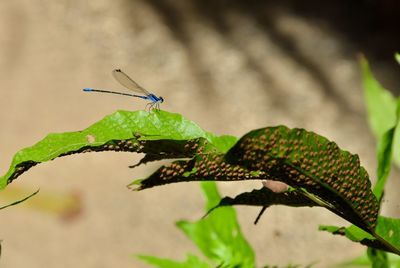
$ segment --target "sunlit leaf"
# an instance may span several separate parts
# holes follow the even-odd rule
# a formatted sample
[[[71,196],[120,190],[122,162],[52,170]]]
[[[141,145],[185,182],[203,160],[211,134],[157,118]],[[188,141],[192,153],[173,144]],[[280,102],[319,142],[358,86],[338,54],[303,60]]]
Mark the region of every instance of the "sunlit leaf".
[[[181,262],[173,260],[160,258],[152,256],[148,256],[142,255],[138,256],[138,258],[150,264],[155,267],[164,268],[192,268],[196,267],[201,268],[209,268],[213,267],[196,256],[189,254],[184,262]]]
[[[396,100],[391,93],[382,86],[375,78],[371,71],[368,63],[366,59],[362,57],[360,61],[361,64],[363,83],[365,98],[365,102],[367,106],[368,116],[368,120],[370,124],[372,131],[379,140],[383,134],[395,125],[396,119]]]
[[[108,116],[82,131],[50,134],[42,140],[31,147],[26,148],[16,153],[14,157],[8,172],[0,180],[0,189],[4,188],[6,185],[36,164],[52,160],[58,157],[78,153],[106,151],[120,151],[145,153],[145,159],[142,163],[161,159],[193,157],[200,144],[209,143],[212,150],[224,152],[232,146],[237,139],[231,136],[224,136],[218,137],[202,130],[199,126],[177,114],[161,111],[149,113],[142,111],[131,112],[127,111],[119,111]]]
[[[183,230],[188,237],[197,245],[204,255],[211,259],[220,267],[239,267],[248,268],[255,267],[255,258],[253,250],[243,236],[233,208],[229,207],[224,207],[213,211],[205,218],[196,222],[180,221],[177,224],[179,228]],[[216,188],[215,183],[203,183],[202,187],[207,199],[206,209],[213,207],[219,203],[220,197]]]

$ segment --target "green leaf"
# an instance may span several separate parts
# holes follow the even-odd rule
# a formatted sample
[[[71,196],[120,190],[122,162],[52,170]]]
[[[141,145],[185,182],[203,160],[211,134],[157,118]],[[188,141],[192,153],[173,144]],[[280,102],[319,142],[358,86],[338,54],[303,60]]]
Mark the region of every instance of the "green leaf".
[[[393,127],[386,132],[379,141],[377,151],[378,166],[377,169],[377,181],[373,189],[373,191],[377,199],[380,200],[382,196],[391,167],[392,163],[392,153],[393,141],[396,130],[397,132],[397,127],[395,128]]]
[[[381,216],[378,217],[378,222],[375,232],[379,235],[398,249],[400,250],[400,219]]]
[[[370,188],[371,184],[367,172],[360,165],[358,156],[342,150],[334,143],[321,136],[303,129],[289,129],[283,126],[278,126],[251,131],[240,139],[226,155],[226,161],[233,165],[238,165],[252,171],[257,171],[264,175],[264,179],[281,181],[300,191],[309,198],[367,231],[371,231],[375,228],[378,212],[378,203]]]
[[[236,214],[233,208],[228,207],[216,210],[205,218],[201,220],[191,223],[187,221],[181,221],[177,222],[177,226],[199,247],[203,254],[215,263],[214,267],[250,267],[255,267],[255,261],[254,252],[243,236],[236,218]],[[157,267],[212,267],[195,256],[189,255],[187,260],[183,263],[172,260],[148,256],[140,256],[140,258],[152,264]],[[214,206],[220,202],[220,196],[214,182],[205,182],[201,185],[206,198],[206,209]]]
[[[169,165],[163,166],[147,178],[132,182],[139,190],[175,182],[188,181],[207,181],[270,180],[280,181],[289,185],[315,203],[328,209],[340,216],[368,231],[372,231],[375,226],[378,213],[378,202],[372,192],[368,174],[360,164],[358,156],[342,150],[334,143],[321,136],[303,129],[289,129],[283,125],[276,127],[270,127],[252,131],[244,136],[228,151],[226,155],[208,150],[208,153],[199,154],[189,160],[182,160],[176,161]],[[260,205],[263,201],[254,199],[255,205]]]
[[[368,119],[371,128],[379,143],[385,133],[394,127],[399,124],[400,100],[396,98],[375,79],[365,58],[361,58],[360,64],[361,62],[365,100],[368,112]],[[393,139],[394,139],[392,147],[393,153],[393,159],[396,165],[400,167],[400,130],[396,129]]]
[[[382,196],[386,182],[390,172],[392,163],[393,155],[399,164],[400,162],[400,115],[399,117],[400,109],[400,98],[397,102],[397,118],[396,125],[385,132],[382,136],[378,141],[377,156],[378,163],[377,172],[377,181],[374,187],[373,191],[378,200],[380,200]]]
[[[377,226],[373,234],[366,232],[354,225],[346,228],[345,227],[327,226],[320,226],[319,229],[323,231],[327,231],[333,234],[346,236],[349,239],[355,242],[359,242],[370,247],[377,249],[381,249],[385,250],[389,252],[393,252],[400,255],[400,219],[389,218],[382,216],[378,216]]]
[[[388,268],[389,266],[388,260],[387,253],[383,251],[371,248],[368,248],[367,253],[368,256],[372,264],[372,267],[375,268]]]
[[[354,242],[360,242],[366,239],[375,240],[374,236],[367,232],[361,229],[354,225],[350,225],[352,226],[346,228],[344,227],[330,226],[320,225],[319,228],[320,231],[325,231],[338,235],[343,235],[347,237],[349,239]]]
[[[399,168],[400,166],[400,99],[398,99],[397,101],[396,124],[395,128],[396,127],[393,139],[393,143],[392,148],[393,159],[395,163]]]
[[[396,52],[395,55],[395,59],[398,63],[399,65],[400,63],[400,53]]]
[[[16,153],[8,171],[0,180],[0,189],[4,188],[10,182],[36,164],[52,160],[58,157],[76,153],[82,153],[96,151],[121,151],[147,153],[142,163],[150,161],[171,158],[193,157],[199,145],[207,143],[206,149],[218,152],[224,152],[234,144],[237,138],[230,136],[224,136],[218,137],[202,130],[199,126],[177,114],[161,111],[149,113],[144,111],[117,111],[82,131],[51,134],[33,146],[24,149]]]
[[[146,153],[140,163],[169,158],[185,158],[190,160],[178,160],[167,166],[163,166],[148,178],[133,182],[138,190],[173,182],[188,181],[208,181],[223,180],[227,181],[268,179],[285,182],[306,197],[366,230],[374,229],[378,208],[377,201],[370,191],[370,183],[367,172],[360,165],[358,156],[339,149],[336,144],[314,133],[299,129],[289,129],[283,126],[271,127],[253,131],[246,135],[225,155],[226,151],[233,146],[236,138],[229,136],[217,137],[200,129],[197,125],[179,115],[162,111],[154,113],[119,111],[106,117],[83,131],[57,134],[51,134],[34,146],[22,150],[16,154],[9,170],[0,180],[0,187],[3,187],[35,164],[51,160],[57,157],[75,153],[109,150]]]
[[[150,264],[151,264],[155,267],[164,268],[195,268],[193,267],[200,268],[211,268],[211,266],[207,263],[196,256],[189,254],[188,254],[187,258],[184,262],[180,262],[168,259],[164,259],[151,256],[146,256],[142,255],[138,256],[138,258]]]
[[[202,191],[206,198],[206,202],[205,211],[209,211],[210,209],[214,207],[220,202],[221,198],[216,185],[214,182],[203,182],[201,185]],[[235,221],[236,220],[234,216],[231,220]]]
[[[338,264],[334,266],[338,268],[341,267],[348,267],[352,268],[361,267],[371,267],[371,263],[367,255],[365,254],[351,260],[343,262],[339,264]]]
[[[372,264],[370,259],[368,255],[366,253],[352,260],[346,261],[340,264],[335,266],[336,267],[372,267]],[[387,253],[388,259],[388,267],[393,268],[400,268],[400,257],[397,255],[389,253]]]
[[[380,139],[383,134],[395,125],[396,121],[396,100],[389,91],[383,88],[380,84],[374,77],[371,71],[368,62],[363,56],[360,61],[362,72],[363,83],[364,91],[368,114],[368,120],[372,130],[376,137]]]
[[[253,250],[243,236],[236,218],[236,214],[233,208],[229,207],[223,207],[215,210],[205,218],[199,221],[193,223],[186,221],[178,221],[177,226],[184,231],[187,236],[194,242],[205,255],[219,265],[218,267],[255,267],[255,259]],[[207,209],[218,204],[220,198],[216,188],[215,183],[208,182],[201,185],[207,198]]]

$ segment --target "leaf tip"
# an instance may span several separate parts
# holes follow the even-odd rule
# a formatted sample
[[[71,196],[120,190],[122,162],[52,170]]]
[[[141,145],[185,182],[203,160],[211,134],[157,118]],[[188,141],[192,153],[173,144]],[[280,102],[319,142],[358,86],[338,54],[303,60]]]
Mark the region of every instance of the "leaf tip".
[[[144,179],[137,179],[135,180],[129,184],[128,183],[127,188],[133,191],[139,191],[143,189],[143,185],[141,184]]]

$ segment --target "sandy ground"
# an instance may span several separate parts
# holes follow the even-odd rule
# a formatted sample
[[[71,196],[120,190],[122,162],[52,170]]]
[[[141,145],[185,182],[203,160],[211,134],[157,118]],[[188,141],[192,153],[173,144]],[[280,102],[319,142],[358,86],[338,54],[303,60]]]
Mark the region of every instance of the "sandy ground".
[[[186,1],[177,1],[173,16],[168,16],[169,5],[155,5],[155,1],[77,1],[16,0],[0,2],[0,170],[5,173],[13,155],[17,150],[35,143],[48,133],[80,130],[118,109],[135,110],[144,108],[144,102],[116,96],[82,93],[84,87],[121,89],[109,73],[115,68],[121,68],[143,85],[167,99],[161,107],[168,111],[181,113],[207,130],[219,134],[242,135],[252,129],[280,124],[312,130],[335,141],[343,148],[359,155],[372,178],[375,170],[374,140],[367,126],[355,50],[338,34],[322,23],[304,19],[278,8],[266,11],[270,24],[262,24],[231,9],[225,13],[223,23],[207,20]],[[100,153],[70,156],[37,166],[11,184],[30,190],[40,188],[43,193],[77,193],[82,201],[82,213],[70,221],[63,221],[57,216],[21,206],[0,211],[0,233],[3,248],[0,267],[149,267],[134,258],[133,254],[152,254],[157,256],[183,259],[187,252],[197,250],[173,225],[179,219],[197,219],[202,216],[203,200],[197,183],[185,183],[136,192],[129,191],[125,186],[135,178],[143,177],[157,168],[159,162],[132,170],[126,167],[136,162],[140,156],[126,153]],[[318,224],[341,225],[346,223],[328,211],[321,209],[294,209],[278,207],[271,208],[256,227],[252,223],[259,210],[240,206],[238,213],[243,230],[256,252],[258,264],[283,264],[293,263],[305,265],[318,262],[317,267],[328,267],[341,260],[355,257],[363,252],[363,248],[346,240],[318,231]],[[220,184],[221,193],[230,195],[261,186],[260,182]],[[395,215],[396,209],[392,200],[383,211],[389,215]]]

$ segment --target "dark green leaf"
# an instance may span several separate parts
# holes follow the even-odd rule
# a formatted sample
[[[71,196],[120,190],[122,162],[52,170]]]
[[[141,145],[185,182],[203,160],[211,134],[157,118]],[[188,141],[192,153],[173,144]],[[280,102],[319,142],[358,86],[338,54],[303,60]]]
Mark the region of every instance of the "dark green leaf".
[[[281,181],[300,191],[311,199],[367,231],[371,231],[375,228],[378,212],[378,203],[370,188],[371,186],[367,172],[360,165],[358,156],[342,150],[334,143],[321,136],[303,129],[289,129],[283,126],[255,130],[242,137],[226,155],[226,161],[233,165],[238,165],[250,171],[258,171],[266,179]]]
[[[368,248],[367,253],[370,260],[373,268],[388,268],[389,266],[387,255],[387,253],[383,251],[371,248]]]
[[[245,192],[238,195],[233,198],[228,197],[224,197],[217,206],[247,205],[252,206],[257,206],[268,207],[274,205],[283,205],[295,207],[301,207],[306,206],[311,207],[320,205],[311,199],[307,197],[300,192],[295,190],[287,191],[280,193],[276,193],[267,188],[263,187],[260,189],[256,189],[249,192]]]
[[[189,160],[183,160],[175,161],[171,164],[161,167],[155,172],[147,178],[133,181],[130,185],[134,190],[142,190],[156,186],[165,185],[171,183],[193,181],[232,181],[261,179],[263,178],[260,174],[249,171],[237,165],[232,165],[224,161],[224,154],[211,152],[209,153],[201,153]],[[205,149],[204,145],[199,146],[199,151],[209,151],[209,149]]]
[[[163,185],[174,182],[214,180],[227,181],[250,180],[261,180],[266,179],[284,182],[303,194],[309,199],[368,231],[372,231],[375,227],[378,211],[378,203],[370,188],[371,186],[367,172],[360,165],[358,156],[342,150],[334,143],[321,136],[303,129],[289,129],[283,126],[265,128],[253,131],[242,137],[226,155],[219,153],[214,153],[210,150],[189,160],[176,161],[167,166],[163,166],[148,178],[134,182],[140,190],[159,185]]]

